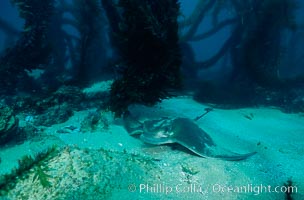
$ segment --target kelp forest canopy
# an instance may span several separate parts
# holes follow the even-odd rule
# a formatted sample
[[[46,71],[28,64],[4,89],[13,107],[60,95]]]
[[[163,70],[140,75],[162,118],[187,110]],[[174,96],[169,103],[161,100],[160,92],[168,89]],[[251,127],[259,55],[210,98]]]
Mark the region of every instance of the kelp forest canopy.
[[[172,96],[191,92],[197,101],[211,103],[226,107],[258,105],[268,105],[277,106],[288,112],[303,111],[304,102],[299,99],[304,78],[304,70],[292,76],[284,76],[281,69],[283,64],[293,68],[304,63],[302,54],[295,51],[293,46],[303,39],[303,24],[296,19],[296,11],[301,8],[301,0],[196,0],[194,8],[190,13],[183,13],[182,5],[186,1],[169,0],[47,0],[9,0],[18,10],[20,18],[24,20],[23,30],[19,31],[5,19],[0,18],[0,28],[6,35],[6,41],[17,41],[7,45],[0,55],[0,88],[1,96],[23,92],[43,98],[48,94],[55,92],[64,86],[69,86],[81,88],[97,81],[114,79],[108,98],[99,100],[119,117],[127,112],[129,106],[134,104],[153,105],[162,100]],[[225,29],[227,37],[218,41],[219,47],[208,59],[196,59],[208,53],[208,46],[204,47],[204,51],[197,52],[193,45],[211,38]],[[217,74],[225,74],[221,80],[209,80],[200,75],[203,71],[217,69]],[[225,64],[231,66],[228,73],[220,66]],[[40,69],[40,74],[37,78],[31,74]]]
[[[12,93],[19,91],[29,91],[33,90],[43,92],[48,92],[56,90],[61,86],[71,84],[80,86],[92,80],[96,79],[96,76],[101,76],[101,63],[105,63],[107,46],[104,26],[105,18],[102,14],[102,9],[99,0],[92,0],[88,1],[82,0],[65,1],[59,0],[9,0],[18,9],[19,15],[24,21],[23,30],[19,32],[11,25],[0,18],[0,26],[6,34],[6,40],[10,41],[17,37],[15,45],[8,46],[1,55],[0,63],[1,91]],[[36,81],[29,75],[32,71],[37,69],[42,70],[41,76]],[[69,31],[66,30],[69,26]]]
[[[217,52],[208,59],[199,62],[193,61],[191,63],[194,67],[191,68],[190,74],[196,74],[199,70],[212,68],[224,60],[229,60],[232,69],[224,84],[213,84],[207,81],[203,82],[199,80],[193,83],[200,88],[196,93],[194,98],[199,101],[230,105],[243,106],[262,104],[281,106],[289,104],[287,110],[297,110],[299,105],[292,108],[293,104],[291,102],[299,92],[299,88],[303,85],[303,73],[297,73],[291,78],[285,76],[280,72],[283,64],[283,58],[287,54],[286,49],[291,48],[292,42],[304,36],[295,32],[303,32],[303,25],[298,25],[296,20],[295,13],[300,6],[300,2],[295,0],[262,0],[258,1],[254,0],[244,1],[233,0],[219,1],[198,1],[197,5],[192,15],[187,19],[180,23],[180,28],[190,27],[180,36],[180,43],[194,42],[202,40],[206,40],[222,30],[229,27],[230,31],[229,35]],[[199,27],[210,14],[211,28],[205,29],[202,33],[198,31]],[[287,33],[292,35],[290,41],[287,45],[283,42],[288,35]],[[291,54],[300,54],[289,49],[289,58]],[[223,17],[223,12],[230,13]],[[285,63],[285,65],[290,65],[290,63]],[[301,65],[300,62],[295,65]],[[293,68],[293,66],[287,68]]]

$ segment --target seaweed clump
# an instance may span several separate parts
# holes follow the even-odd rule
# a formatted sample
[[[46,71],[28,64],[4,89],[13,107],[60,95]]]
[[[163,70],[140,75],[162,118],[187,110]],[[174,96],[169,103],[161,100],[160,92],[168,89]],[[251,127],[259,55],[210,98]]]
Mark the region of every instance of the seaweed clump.
[[[286,187],[285,195],[285,199],[288,200],[293,200],[292,193],[294,192],[293,189],[294,189],[293,182],[291,178],[290,178],[284,183],[285,189]]]
[[[45,172],[49,170],[47,166],[44,164],[58,153],[58,148],[55,146],[51,146],[53,147],[49,147],[46,151],[41,152],[37,154],[33,157],[28,155],[24,156],[19,160],[18,161],[18,167],[14,168],[11,172],[11,173],[3,175],[0,176],[0,196],[4,196],[8,191],[15,187],[16,183],[17,183],[18,179],[23,179],[27,178],[27,175],[30,171],[32,169],[34,170],[35,174],[33,178],[33,182],[37,180],[39,180],[41,184],[44,188],[52,186],[48,178],[51,177]]]
[[[121,60],[120,64],[116,66],[120,78],[113,82],[110,93],[109,106],[110,110],[114,112],[116,116],[120,116],[127,111],[129,105],[134,104],[153,105],[163,99],[171,96],[170,90],[178,89],[181,85],[180,70],[181,59],[180,48],[178,42],[178,26],[177,19],[179,12],[179,4],[177,0],[157,0],[153,1],[147,0],[120,0],[117,8],[111,0],[102,0],[103,6],[106,11],[112,31],[111,36],[112,43],[116,48]]]
[[[105,115],[105,111],[92,111],[88,113],[88,114],[81,123],[81,131],[85,132],[87,131],[104,130],[108,130],[110,125],[109,125],[110,123],[108,119],[107,119]]]

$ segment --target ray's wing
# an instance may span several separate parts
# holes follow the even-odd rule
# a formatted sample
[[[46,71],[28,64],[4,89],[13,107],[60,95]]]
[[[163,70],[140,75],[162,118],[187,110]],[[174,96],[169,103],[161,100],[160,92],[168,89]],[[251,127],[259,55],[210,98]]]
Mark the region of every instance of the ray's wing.
[[[210,136],[203,130],[197,125],[190,120],[186,118],[178,118],[173,121],[172,125],[172,129],[174,133],[174,138],[175,142],[185,147],[196,154],[202,157],[210,157],[217,158],[225,160],[233,161],[237,161],[245,159],[255,154],[256,152],[249,153],[245,154],[241,154],[230,151],[224,148],[219,147],[215,144]]]
[[[209,147],[215,146],[215,145],[211,137],[197,125],[191,120],[187,118],[176,118],[172,123],[172,131],[175,133],[174,138],[177,143],[185,147],[191,151],[203,157],[208,155],[208,151]]]

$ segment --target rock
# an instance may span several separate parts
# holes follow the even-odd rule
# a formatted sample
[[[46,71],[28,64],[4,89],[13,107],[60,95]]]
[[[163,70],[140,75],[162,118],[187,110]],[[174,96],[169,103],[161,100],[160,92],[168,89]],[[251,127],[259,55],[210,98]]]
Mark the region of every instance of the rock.
[[[68,104],[71,108],[75,109],[79,109],[79,108],[84,96],[81,91],[78,87],[70,86],[62,86],[55,92],[50,95],[46,98],[42,98],[42,99],[36,102],[34,107],[36,111],[39,111],[44,112],[50,108],[53,107],[63,104]]]
[[[105,112],[103,111],[92,111],[88,113],[88,114],[84,119],[81,124],[81,131],[85,132],[99,130],[108,130],[110,123],[108,118],[107,117]]]
[[[49,127],[55,124],[59,124],[64,122],[68,120],[73,114],[73,110],[72,109],[68,104],[65,103],[59,106],[55,106],[48,109],[42,114],[38,116],[35,117],[34,121],[34,125],[37,126],[45,126]]]
[[[112,84],[114,82],[111,80],[107,80],[109,81],[104,81],[96,83],[87,88],[84,88],[82,91],[82,92],[84,95],[85,99],[103,99],[108,96],[109,96],[109,92]]]
[[[15,117],[13,111],[10,107],[6,106],[2,106],[1,108],[0,106],[0,144],[2,144],[11,139],[13,135],[16,131],[18,127],[18,122],[19,122],[18,118]]]

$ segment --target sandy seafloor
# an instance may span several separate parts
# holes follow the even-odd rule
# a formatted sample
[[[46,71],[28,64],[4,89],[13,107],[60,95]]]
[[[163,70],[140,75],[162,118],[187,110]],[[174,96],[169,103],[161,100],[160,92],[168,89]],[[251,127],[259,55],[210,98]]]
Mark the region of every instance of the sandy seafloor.
[[[18,179],[16,184],[2,199],[111,199],[115,200],[120,199],[220,199],[285,199],[285,194],[281,192],[274,192],[275,186],[279,190],[290,177],[297,191],[291,196],[295,199],[304,199],[304,172],[303,168],[304,158],[304,114],[286,114],[274,108],[248,108],[228,110],[215,109],[196,123],[207,132],[218,145],[239,153],[257,152],[257,154],[244,161],[227,161],[211,158],[201,158],[174,146],[154,146],[146,145],[137,138],[129,136],[123,127],[120,119],[114,119],[110,113],[104,113],[111,124],[108,130],[98,130],[90,132],[79,132],[81,122],[90,110],[77,112],[66,123],[45,127],[44,135],[22,144],[6,146],[0,150],[1,163],[0,168],[1,174],[9,173],[12,168],[17,165],[17,160],[26,154],[32,155],[54,144],[62,147],[60,152],[45,163],[49,181],[52,185],[46,188],[41,186],[39,180],[35,179],[34,170],[30,170],[25,177]],[[166,100],[154,107],[134,106],[129,110],[138,117],[153,118],[165,116],[193,118],[203,113],[205,108],[210,106],[200,104],[194,101],[189,97],[179,97]],[[72,125],[79,128],[69,133],[56,133],[58,129]],[[245,187],[251,191],[228,191],[228,186],[235,190],[241,187]],[[25,116],[19,116],[21,125]],[[271,187],[270,191],[264,187]],[[219,187],[224,190],[219,191]]]

